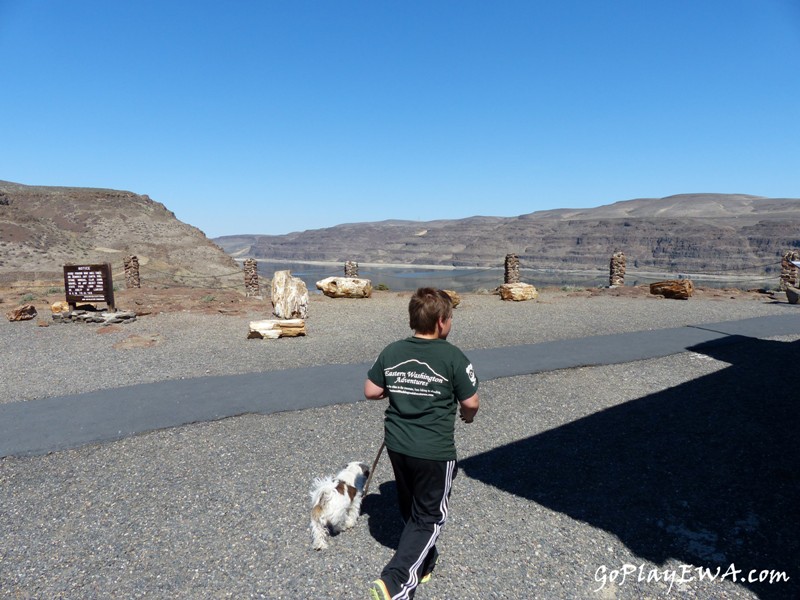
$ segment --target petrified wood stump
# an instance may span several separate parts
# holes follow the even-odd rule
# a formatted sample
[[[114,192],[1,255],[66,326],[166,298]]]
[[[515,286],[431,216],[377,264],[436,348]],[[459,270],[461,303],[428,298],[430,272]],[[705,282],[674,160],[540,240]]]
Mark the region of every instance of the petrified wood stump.
[[[274,315],[283,319],[306,318],[308,310],[308,293],[306,285],[302,279],[291,276],[290,270],[282,270],[274,273],[271,285],[271,297]]]

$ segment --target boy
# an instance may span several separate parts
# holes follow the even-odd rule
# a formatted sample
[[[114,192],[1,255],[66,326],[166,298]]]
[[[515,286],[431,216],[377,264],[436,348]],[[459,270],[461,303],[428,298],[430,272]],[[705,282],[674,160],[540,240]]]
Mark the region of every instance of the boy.
[[[396,553],[370,588],[370,597],[374,600],[404,599],[413,597],[418,583],[429,578],[438,557],[435,542],[446,520],[451,486],[457,471],[454,426],[457,404],[462,422],[471,423],[479,408],[478,381],[470,362],[462,352],[446,340],[451,328],[453,309],[451,299],[444,291],[420,287],[409,301],[410,328],[414,330],[414,336],[390,344],[381,353],[369,371],[364,390],[366,399],[390,399],[385,414],[385,443],[394,471],[401,514],[405,524]]]

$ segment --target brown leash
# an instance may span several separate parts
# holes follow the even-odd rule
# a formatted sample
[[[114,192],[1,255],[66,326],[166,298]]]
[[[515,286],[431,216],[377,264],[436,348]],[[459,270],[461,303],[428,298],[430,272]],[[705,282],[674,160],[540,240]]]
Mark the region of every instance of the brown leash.
[[[385,447],[385,440],[381,445],[378,451],[372,466],[366,482],[364,487],[363,496],[367,496],[369,486],[374,473],[381,455]]]

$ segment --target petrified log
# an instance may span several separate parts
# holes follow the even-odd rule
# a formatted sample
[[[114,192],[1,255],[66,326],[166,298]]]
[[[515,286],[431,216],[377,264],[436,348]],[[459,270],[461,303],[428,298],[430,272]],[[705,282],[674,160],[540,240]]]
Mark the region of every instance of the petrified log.
[[[650,286],[650,293],[654,295],[660,295],[666,298],[677,299],[687,299],[693,295],[693,284],[690,280],[684,279],[682,280],[670,280],[653,283]]]
[[[316,282],[316,287],[323,292],[324,295],[334,298],[370,298],[372,291],[372,285],[370,280],[358,278],[330,277]]]
[[[461,301],[459,294],[457,292],[450,290],[442,290],[450,299],[452,303],[453,308],[457,307]]]
[[[274,273],[271,285],[271,299],[273,306],[273,312],[276,317],[284,319],[306,319],[308,310],[308,293],[306,285],[302,279],[291,276],[290,270],[282,270]]]
[[[8,312],[6,315],[9,321],[13,322],[18,321],[30,320],[37,316],[37,310],[32,304],[26,304]]]
[[[502,285],[498,288],[500,295],[503,300],[520,301],[532,300],[538,298],[538,291],[533,285],[525,283],[507,283]]]
[[[249,328],[248,339],[276,339],[280,337],[294,337],[306,335],[305,322],[303,319],[293,319],[250,321]]]
[[[70,311],[70,305],[65,301],[58,301],[51,304],[51,312],[54,314],[65,313]]]

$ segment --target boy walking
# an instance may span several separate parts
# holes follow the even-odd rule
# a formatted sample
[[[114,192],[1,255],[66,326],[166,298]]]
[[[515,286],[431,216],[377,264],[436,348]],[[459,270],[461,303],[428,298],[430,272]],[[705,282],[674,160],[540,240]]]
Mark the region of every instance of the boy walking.
[[[405,525],[395,554],[369,590],[372,600],[399,600],[413,598],[417,584],[430,578],[438,556],[435,544],[447,517],[452,481],[457,471],[454,431],[456,407],[463,422],[471,423],[479,408],[478,381],[470,361],[458,348],[446,341],[452,325],[453,303],[445,292],[429,288],[419,288],[409,301],[409,322],[414,336],[390,344],[381,353],[369,371],[364,390],[366,399],[390,399],[385,414],[385,442],[396,480],[399,506]]]

